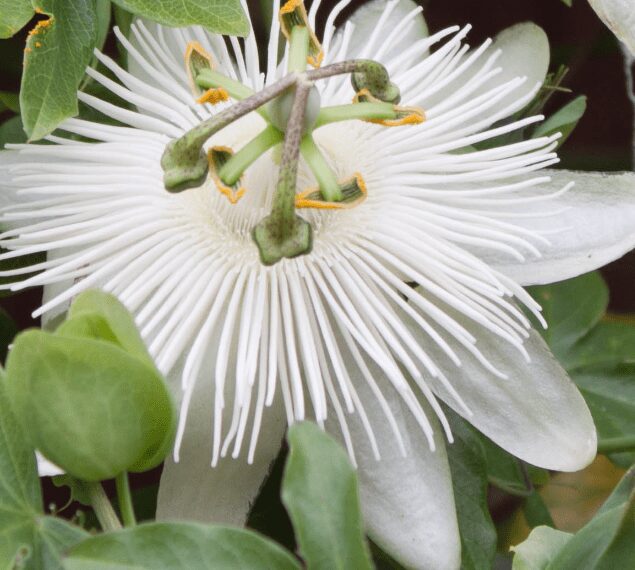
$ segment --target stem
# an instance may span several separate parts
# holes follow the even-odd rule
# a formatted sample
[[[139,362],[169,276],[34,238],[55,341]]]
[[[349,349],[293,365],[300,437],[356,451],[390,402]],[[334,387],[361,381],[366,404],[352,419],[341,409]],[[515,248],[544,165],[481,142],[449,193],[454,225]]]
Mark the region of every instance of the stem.
[[[306,70],[307,61],[309,50],[309,32],[308,27],[297,25],[292,28],[289,44],[288,72],[296,72],[300,73]]]
[[[102,528],[106,532],[118,530],[122,528],[121,524],[100,482],[84,482],[89,495],[91,505]]]
[[[208,69],[202,69],[196,77],[196,84],[200,87],[205,89],[222,87],[228,92],[231,97],[237,100],[243,100],[255,94],[252,90],[241,83],[215,71]]]
[[[289,235],[285,230],[292,227],[295,220],[295,200],[299,154],[302,135],[304,116],[309,93],[311,86],[310,82],[301,82],[296,86],[295,98],[289,118],[280,167],[280,175],[274,199],[270,218],[272,223],[277,225],[281,230],[280,240],[286,239]]]
[[[208,173],[208,160],[203,148],[204,143],[213,135],[241,117],[261,107],[298,82],[298,74],[291,73],[276,83],[249,97],[237,103],[198,125],[179,138],[171,141],[167,146],[161,159],[161,165],[164,171],[164,187],[171,192],[178,192],[201,185],[204,181]]]
[[[362,102],[360,103],[350,104],[325,107],[321,109],[314,128],[318,128],[331,123],[352,120],[367,120],[372,119],[383,120],[396,119],[396,113],[394,107],[391,103],[370,103]]]
[[[303,138],[300,148],[303,156],[318,182],[323,199],[328,202],[337,202],[342,200],[342,193],[336,177],[310,134]]]
[[[310,80],[314,81],[331,77],[355,72],[360,62],[369,61],[367,60],[350,60],[348,61],[340,62],[319,68],[320,69],[310,70],[306,72],[307,76]]]
[[[192,129],[177,141],[186,141],[187,146],[195,146],[200,147],[214,134],[223,128],[245,115],[255,110],[276,97],[291,86],[297,81],[297,76],[293,74],[289,74],[276,83],[249,97],[239,102],[211,118],[201,123]]]
[[[121,515],[123,520],[124,526],[129,527],[136,526],[136,520],[132,502],[132,500],[127,472],[125,471],[117,476],[115,480],[118,499]]]
[[[599,441],[597,451],[601,454],[628,452],[635,451],[635,435],[628,436],[611,438],[607,438]]]
[[[400,96],[398,87],[390,81],[389,73],[384,66],[378,62],[367,59],[359,59],[346,61],[326,66],[315,70],[307,71],[306,75],[309,80],[313,81],[343,74],[352,74],[351,78],[354,89],[358,91],[363,88],[368,89],[373,96],[382,101],[396,104],[400,101]]]
[[[272,126],[268,126],[257,136],[229,159],[221,169],[218,174],[220,178],[226,185],[231,186],[235,184],[246,169],[261,156],[265,152],[274,146],[282,142],[284,138],[283,134],[276,128]]]

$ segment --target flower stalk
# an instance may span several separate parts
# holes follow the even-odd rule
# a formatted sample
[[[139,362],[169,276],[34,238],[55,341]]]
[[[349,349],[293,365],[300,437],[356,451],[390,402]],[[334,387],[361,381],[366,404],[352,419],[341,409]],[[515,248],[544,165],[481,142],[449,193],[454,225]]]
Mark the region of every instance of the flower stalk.
[[[115,480],[117,494],[119,506],[124,526],[129,527],[136,526],[136,519],[133,506],[131,493],[129,483],[128,474],[125,470],[117,476]]]
[[[103,530],[107,532],[121,529],[122,526],[100,482],[85,482],[86,487],[90,500],[91,505],[100,524]]]

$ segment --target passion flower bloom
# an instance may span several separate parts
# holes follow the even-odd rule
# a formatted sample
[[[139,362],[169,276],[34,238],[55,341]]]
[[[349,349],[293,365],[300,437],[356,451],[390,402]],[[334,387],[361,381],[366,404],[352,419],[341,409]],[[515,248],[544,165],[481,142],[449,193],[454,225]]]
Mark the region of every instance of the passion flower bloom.
[[[272,85],[287,72],[277,56],[282,38],[279,19],[274,18],[263,71],[253,33],[243,42],[210,34],[199,28],[171,29],[137,20],[128,39],[117,33],[129,56],[127,72],[102,53],[97,55],[112,77],[91,69],[86,72],[114,94],[111,102],[80,92],[79,98],[111,121],[66,120],[47,145],[15,145],[0,155],[0,182],[4,201],[3,260],[43,252],[47,260],[1,274],[16,277],[11,290],[45,285],[45,299],[34,315],[54,319],[80,291],[96,286],[113,293],[132,311],[159,368],[165,373],[182,408],[174,457],[166,461],[159,494],[158,517],[243,523],[290,423],[310,417],[341,439],[358,467],[363,510],[369,535],[401,562],[413,567],[454,568],[460,564],[460,544],[445,444],[453,440],[441,400],[503,448],[531,464],[566,472],[587,466],[596,452],[596,433],[586,403],[520,309],[522,304],[540,320],[539,308],[521,286],[560,280],[590,271],[624,254],[635,245],[635,180],[633,176],[544,170],[556,163],[557,135],[486,148],[477,145],[536,123],[541,117],[511,119],[534,98],[550,63],[546,37],[536,25],[521,25],[471,51],[463,42],[470,28],[451,28],[429,36],[419,7],[409,0],[363,4],[352,18],[334,27],[345,0],[328,15],[320,50],[309,53],[315,65],[369,57],[384,64],[411,114],[396,127],[358,119],[348,76],[335,76],[316,83],[321,109],[310,134],[314,143],[299,163],[297,213],[312,227],[312,251],[268,266],[262,263],[251,231],[271,210],[278,179],[280,134],[254,111],[216,133],[204,148],[246,159],[234,187],[213,171],[199,186],[174,194],[166,191],[161,161],[168,143],[227,108],[233,101]],[[366,197],[345,208],[303,203],[329,179],[355,182]],[[192,94],[193,56],[214,75],[209,92]],[[307,19],[314,29],[320,1],[313,2]]]

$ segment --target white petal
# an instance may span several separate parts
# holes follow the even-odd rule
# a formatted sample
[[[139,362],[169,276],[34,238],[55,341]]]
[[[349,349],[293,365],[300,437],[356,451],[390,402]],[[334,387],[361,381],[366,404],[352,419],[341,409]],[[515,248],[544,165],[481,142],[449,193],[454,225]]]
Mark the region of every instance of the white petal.
[[[534,465],[560,471],[576,471],[588,465],[595,457],[597,444],[596,431],[587,405],[576,387],[553,356],[538,333],[533,330],[524,345],[532,361],[528,363],[517,348],[489,333],[462,315],[446,308],[445,310],[477,339],[476,345],[493,366],[508,377],[498,378],[488,371],[467,351],[456,343],[452,347],[461,360],[462,366],[458,368],[446,358],[439,347],[425,338],[418,327],[412,326],[410,330],[428,350],[473,414],[469,416],[437,379],[430,378],[429,383],[435,393],[493,441],[514,455]]]
[[[551,245],[539,248],[543,257],[520,264],[499,254],[478,254],[482,259],[523,285],[542,284],[568,279],[593,270],[621,257],[635,247],[635,173],[612,174],[561,170],[544,172],[552,177],[552,182],[544,187],[545,194],[561,189],[571,182],[576,184],[569,191],[546,202],[524,205],[522,209],[523,217],[532,212],[545,212],[539,217],[524,217],[513,221],[527,228],[544,232]]]
[[[51,462],[38,452],[36,450],[36,457],[37,463],[38,473],[40,477],[51,477],[64,474],[64,471],[58,466]]]
[[[635,11],[632,0],[588,0],[592,7],[603,21],[618,38],[627,45],[633,55],[635,55]]]
[[[50,330],[54,330],[62,321],[71,304],[70,300],[59,305],[41,316],[42,329]],[[74,285],[74,279],[67,279],[62,281],[45,285],[43,289],[42,305],[47,303]],[[46,256],[48,261],[64,257],[76,251],[71,248],[60,248],[62,249],[49,251]]]
[[[270,467],[279,452],[286,427],[286,418],[279,397],[263,415],[260,436],[252,464],[248,464],[244,453],[235,459],[231,457],[231,451],[213,469],[210,464],[212,444],[213,384],[200,377],[189,407],[188,419],[180,451],[179,463],[175,463],[171,454],[165,461],[159,488],[157,511],[157,520],[185,520],[240,525],[244,525],[250,508],[269,472]],[[171,374],[172,386],[180,385],[181,369]],[[214,364],[209,357],[204,370],[214,370]],[[232,411],[231,398],[227,398],[226,409]]]
[[[361,57],[364,51],[370,51],[369,57],[373,57],[372,53],[377,51],[393,30],[420,6],[412,0],[397,0],[395,7],[390,6],[396,2],[387,2],[383,0],[373,0],[364,4],[347,20],[355,26],[350,42],[350,47],[346,54],[348,58]],[[428,27],[422,15],[418,13],[405,30],[394,40],[394,44],[385,49],[380,61],[386,62],[393,58],[419,40],[428,37]],[[336,35],[336,42],[343,32],[343,26]],[[387,10],[390,10],[388,17],[382,17]],[[370,40],[374,40],[370,46]],[[380,30],[377,25],[381,25]]]
[[[494,67],[499,67],[503,70],[489,81],[484,83],[473,95],[474,98],[517,77],[527,77],[525,83],[498,103],[501,109],[509,105],[534,89],[536,85],[544,82],[550,64],[550,50],[547,36],[543,29],[534,23],[528,22],[514,25],[504,30],[497,35],[492,45],[482,57],[482,61],[498,50],[502,51]]]
[[[375,458],[368,440],[367,434],[358,414],[350,414],[347,418],[358,468],[361,504],[367,532],[376,543],[403,565],[414,568],[440,568],[451,570],[460,566],[460,542],[450,473],[442,430],[428,404],[421,399],[420,404],[435,428],[436,451],[431,451],[426,438],[402,399],[387,382],[382,382],[383,373],[373,366],[369,366],[391,409],[404,442],[408,455],[404,458],[393,432],[377,400],[360,373],[358,367],[351,363],[352,379],[362,401],[379,448],[381,459]]]
[[[531,22],[525,22],[509,27],[498,34],[487,48],[485,44],[478,49],[482,50],[479,56],[476,49],[463,54],[458,61],[458,70],[472,59],[472,63],[449,83],[441,89],[433,88],[431,95],[426,95],[421,102],[425,109],[431,109],[454,96],[481,75],[492,74],[489,78],[470,91],[470,100],[475,100],[516,79],[523,78],[525,80],[496,102],[496,109],[512,108],[514,113],[523,108],[527,103],[523,103],[523,98],[530,98],[538,86],[544,83],[550,62],[550,50],[547,36],[542,28]],[[406,94],[406,100],[417,99],[416,93],[422,86],[414,85]],[[470,28],[466,28],[457,34],[457,39],[468,33]],[[459,58],[461,51],[453,57]],[[420,82],[426,82],[424,76]]]

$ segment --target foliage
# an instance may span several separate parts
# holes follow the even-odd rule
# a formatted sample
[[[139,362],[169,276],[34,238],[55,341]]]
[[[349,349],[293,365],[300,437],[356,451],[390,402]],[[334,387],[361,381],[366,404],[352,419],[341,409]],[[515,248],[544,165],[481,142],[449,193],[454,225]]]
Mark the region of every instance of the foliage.
[[[363,570],[371,567],[367,548],[364,541],[356,477],[345,453],[337,443],[326,436],[319,428],[308,422],[291,427],[288,435],[290,450],[283,482],[282,499],[291,517],[300,547],[300,551],[310,568],[321,570],[354,568]]]
[[[635,466],[627,472],[611,495],[589,523],[577,533],[573,535],[545,527],[538,527],[532,532],[527,541],[514,549],[516,553],[514,560],[513,570],[588,570],[604,568],[631,568],[634,559],[633,546],[635,539]]]
[[[87,537],[87,533],[63,520],[44,515],[34,452],[28,444],[7,396],[6,380],[3,372],[0,376],[0,562],[5,563],[13,561],[17,567],[36,570],[61,568],[61,557],[63,552],[74,544]]]

